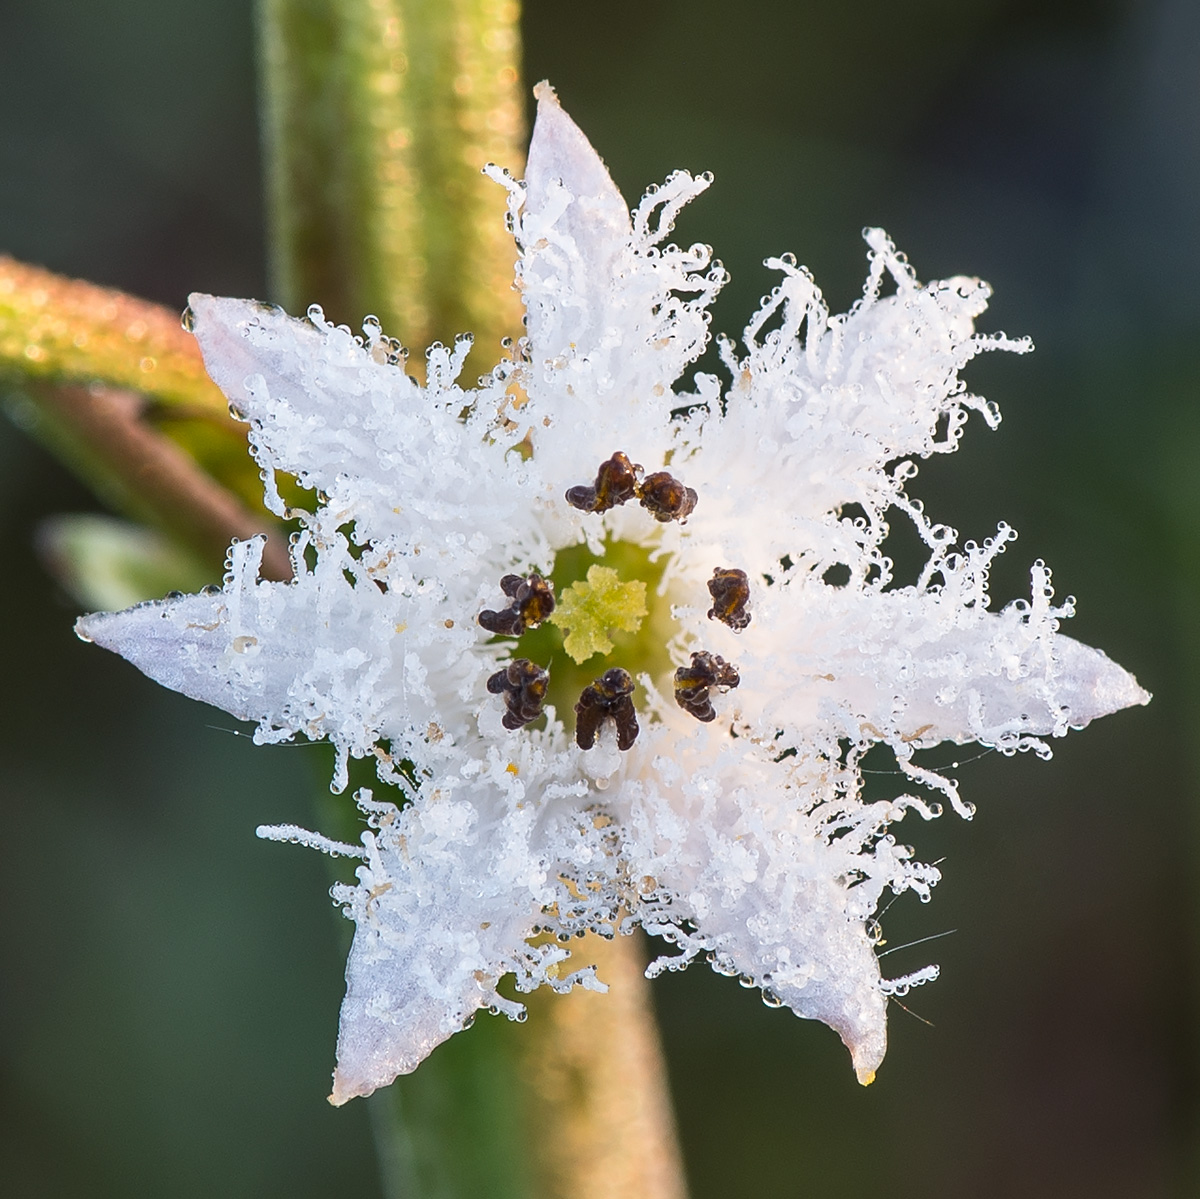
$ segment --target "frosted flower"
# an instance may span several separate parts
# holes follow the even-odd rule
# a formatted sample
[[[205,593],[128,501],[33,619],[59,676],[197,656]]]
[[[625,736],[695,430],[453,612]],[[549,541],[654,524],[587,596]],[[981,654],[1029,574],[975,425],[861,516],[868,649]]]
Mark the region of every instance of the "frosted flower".
[[[193,296],[192,323],[211,373],[246,422],[273,512],[299,520],[289,584],[259,579],[260,540],[233,545],[223,588],[82,619],[79,634],[118,652],[161,683],[256,723],[259,743],[328,738],[338,751],[334,789],[346,787],[350,758],[373,759],[383,791],[356,794],[368,828],[355,846],[286,826],[259,833],[361,858],[356,885],[333,890],[356,927],[341,1018],[333,1102],[368,1093],[411,1069],[483,1007],[519,1018],[524,1010],[496,987],[510,973],[518,990],[604,986],[563,944],[583,929],[618,935],[639,923],[668,944],[649,972],[682,968],[698,956],[841,1035],[864,1082],[885,1056],[887,998],[937,973],[882,979],[874,917],[885,892],[927,894],[939,876],[888,831],[908,813],[935,816],[937,797],[969,816],[953,781],[918,765],[915,752],[945,742],[1049,753],[1044,739],[1149,697],[1105,655],[1061,634],[1046,567],[1033,565],[1031,599],[989,610],[988,568],[1013,531],[956,549],[956,531],[930,521],[906,489],[921,457],[954,450],[971,409],[994,427],[997,409],[965,391],[957,372],[981,351],[1030,349],[1028,342],[973,332],[990,292],[974,278],[921,284],[881,231],[867,231],[869,274],[861,301],[832,317],[811,278],[789,255],[767,261],[781,279],[744,331],[742,349],[721,345],[731,384],[701,373],[687,395],[674,387],[708,342],[708,307],[726,277],[708,247],[665,244],[677,212],[710,182],[678,172],[629,211],[596,153],[543,84],[524,184],[489,169],[508,189],[528,335],[474,390],[457,383],[470,340],[430,349],[424,387],[405,373],[403,353],[369,318],[359,338],[311,310],[306,321],[254,302]],[[861,757],[882,742],[919,793],[871,803],[861,799]],[[895,580],[884,546],[888,519],[912,521],[928,552],[916,581]],[[276,484],[282,473],[316,494],[313,512],[289,509]]]

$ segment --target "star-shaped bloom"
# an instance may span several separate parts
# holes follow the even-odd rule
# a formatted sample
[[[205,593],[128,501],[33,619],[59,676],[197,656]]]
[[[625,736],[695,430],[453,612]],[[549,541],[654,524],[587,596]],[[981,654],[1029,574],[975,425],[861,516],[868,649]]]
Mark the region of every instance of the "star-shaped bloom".
[[[914,752],[945,742],[1049,753],[1044,740],[1149,697],[1103,653],[1062,635],[1046,568],[1034,564],[1031,599],[989,610],[988,567],[1013,531],[956,549],[956,531],[931,522],[907,491],[918,458],[953,450],[972,409],[994,427],[997,409],[965,391],[957,372],[984,350],[1028,351],[1028,342],[974,332],[989,290],[963,277],[923,285],[880,230],[868,230],[869,274],[861,301],[832,317],[811,278],[789,255],[767,262],[782,277],[735,345],[721,345],[731,382],[700,373],[686,394],[678,380],[708,343],[708,307],[726,277],[708,247],[666,244],[678,211],[710,182],[677,172],[630,211],[594,150],[543,84],[524,183],[490,170],[508,189],[527,335],[474,390],[458,384],[470,339],[429,350],[424,386],[406,373],[400,349],[369,319],[360,338],[311,310],[306,321],[254,302],[193,296],[190,314],[210,372],[249,427],[271,509],[298,522],[290,583],[260,579],[261,541],[233,545],[223,588],[82,619],[78,630],[169,687],[255,722],[258,742],[328,738],[338,751],[334,789],[345,788],[350,758],[374,758],[382,788],[356,794],[368,826],[358,846],[285,826],[260,833],[362,858],[355,884],[333,892],[355,923],[332,1100],[365,1094],[410,1070],[482,1008],[522,1014],[496,987],[510,973],[519,989],[603,985],[589,968],[573,968],[563,942],[584,929],[617,936],[639,923],[668,944],[649,972],[683,967],[698,955],[841,1035],[866,1082],[885,1054],[887,997],[937,973],[882,979],[874,917],[885,892],[927,894],[939,876],[888,831],[908,812],[936,815],[930,792],[969,814],[952,781],[916,763]],[[926,798],[862,799],[861,757],[881,743]],[[897,580],[884,548],[890,519],[912,522],[928,551],[916,579]],[[314,494],[311,510],[288,508],[276,482],[286,475]]]

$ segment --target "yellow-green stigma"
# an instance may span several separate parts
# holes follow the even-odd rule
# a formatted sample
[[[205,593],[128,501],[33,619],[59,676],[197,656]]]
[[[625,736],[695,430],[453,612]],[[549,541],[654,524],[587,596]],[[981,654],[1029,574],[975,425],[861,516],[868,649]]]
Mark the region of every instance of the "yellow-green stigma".
[[[556,599],[555,610],[542,624],[523,633],[513,650],[513,658],[528,658],[548,668],[550,677],[547,699],[570,732],[574,726],[574,706],[585,689],[614,666],[627,670],[634,679],[645,673],[663,683],[673,669],[666,647],[677,630],[667,596],[658,594],[665,560],[652,560],[648,549],[625,542],[609,541],[599,557],[580,544],[558,552],[550,576]]]
[[[642,580],[622,581],[616,569],[594,563],[588,569],[586,579],[576,581],[559,595],[556,608],[549,618],[550,622],[564,631],[563,648],[576,664],[581,664],[596,654],[609,654],[615,646],[609,634],[613,630],[636,634],[648,612],[646,605],[646,584]]]

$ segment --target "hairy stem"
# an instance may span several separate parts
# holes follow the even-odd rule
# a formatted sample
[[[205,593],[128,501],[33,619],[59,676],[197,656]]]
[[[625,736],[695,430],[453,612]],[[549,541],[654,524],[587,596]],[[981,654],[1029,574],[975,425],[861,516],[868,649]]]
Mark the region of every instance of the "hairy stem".
[[[645,943],[641,935],[605,941],[591,934],[572,953],[595,961],[610,989],[607,995],[578,990],[564,997],[539,992],[530,997],[532,1036],[526,1040],[523,1070],[529,1084],[532,1125],[545,1133],[533,1143],[540,1194],[548,1199],[685,1199],[686,1191],[663,1058],[644,970]]]
[[[504,230],[505,195],[480,170],[490,160],[520,169],[524,126],[519,77],[518,5],[512,0],[258,0],[273,297],[294,313],[317,301],[331,318],[356,326],[368,312],[378,316],[387,331],[415,349],[462,332],[474,333],[481,363],[494,361],[496,342],[521,328],[519,302],[511,286],[514,245]]]
[[[416,349],[466,330],[476,334],[476,358],[468,361],[467,378],[493,365],[501,338],[521,332],[520,305],[512,284],[515,247],[504,226],[505,196],[480,170],[489,160],[521,172],[524,110],[519,82],[518,5],[511,0],[258,0],[273,297],[295,313],[316,301],[332,319],[355,326],[367,312],[379,317],[388,333]],[[656,1030],[631,938],[609,944],[596,938],[585,945],[613,986],[611,995],[532,996],[530,1020],[522,1027],[482,1016],[468,1035],[452,1037],[422,1066],[369,1099],[386,1191],[397,1199],[555,1199],[559,1197],[677,1199],[685,1194]]]

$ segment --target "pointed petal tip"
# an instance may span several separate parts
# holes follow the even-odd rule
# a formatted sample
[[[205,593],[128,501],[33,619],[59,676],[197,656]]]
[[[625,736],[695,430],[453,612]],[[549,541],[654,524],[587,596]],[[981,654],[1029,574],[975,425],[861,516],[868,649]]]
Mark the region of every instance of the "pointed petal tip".
[[[1102,657],[1102,667],[1097,673],[1095,684],[1095,698],[1099,716],[1112,713],[1134,706],[1145,706],[1151,701],[1152,695],[1138,683],[1134,675],[1099,651],[1093,651]]]
[[[628,235],[630,220],[628,208],[601,158],[584,133],[563,108],[553,87],[545,80],[534,87],[537,109],[527,160],[525,180],[527,188],[526,209],[530,212],[541,211],[555,182],[565,186],[575,200],[586,200],[589,209],[588,224],[571,230],[573,236],[583,238],[593,223],[603,236]]]
[[[860,1030],[858,1034],[849,1036],[840,1029],[836,1030],[846,1046],[850,1050],[852,1065],[858,1082],[862,1087],[870,1086],[875,1080],[877,1072],[881,1066],[886,1052],[886,1025],[881,1027]]]
[[[185,326],[199,341],[206,326],[210,325],[214,320],[219,318],[221,304],[238,303],[208,293],[194,292],[189,294]]]
[[[354,1062],[351,1069],[345,1069],[340,1065],[335,1068],[332,1077],[332,1090],[327,1099],[332,1106],[339,1107],[357,1097],[367,1098],[377,1090],[391,1085],[398,1077],[413,1073],[428,1056],[430,1049],[415,1054],[407,1053],[388,1055],[384,1046],[385,1054],[367,1062]]]
[[[355,1097],[366,1097],[373,1093],[376,1088],[372,1087],[355,1086],[339,1071],[334,1070],[332,1091],[326,1099],[332,1107],[341,1107]]]
[[[1144,706],[1151,701],[1151,694],[1139,685],[1135,677],[1101,650],[1083,644],[1066,635],[1058,634],[1055,640],[1055,671],[1053,677],[1056,700],[1066,714],[1066,722],[1056,730],[1056,735],[1062,735],[1068,728],[1081,729],[1096,719],[1135,706]]]
[[[74,627],[75,634],[81,641],[120,653],[120,649],[116,645],[124,613],[100,611],[86,614],[77,618]],[[146,605],[124,610],[129,613]],[[157,601],[145,601],[145,604],[151,604]]]

